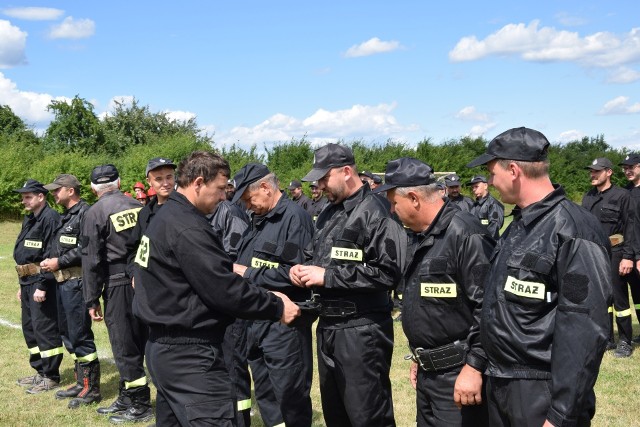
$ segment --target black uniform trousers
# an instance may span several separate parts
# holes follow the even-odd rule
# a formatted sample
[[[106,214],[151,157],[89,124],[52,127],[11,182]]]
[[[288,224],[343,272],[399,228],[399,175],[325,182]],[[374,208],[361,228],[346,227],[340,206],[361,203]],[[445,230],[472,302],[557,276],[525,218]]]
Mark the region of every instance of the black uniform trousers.
[[[96,347],[94,340],[94,335],[91,328],[91,319],[83,299],[82,282],[82,278],[72,278],[58,284],[57,295],[59,328],[63,342],[68,352],[74,355],[80,363],[90,362],[97,359]]]
[[[283,325],[279,322],[265,321],[254,321],[249,324],[248,333],[247,355],[254,381],[256,400],[260,409],[260,413],[267,427],[282,425],[289,427],[310,427],[312,419],[312,407],[310,394],[313,372],[312,337],[310,325],[292,326]]]
[[[156,406],[156,427],[188,426],[197,427],[202,426],[231,427],[236,425],[236,399],[233,387],[225,365],[221,344],[212,343],[174,344],[163,342],[161,338],[156,341],[148,341],[146,348],[146,359],[150,374],[157,389]]]
[[[389,375],[393,349],[393,321],[389,313],[374,313],[367,318],[361,317],[341,323],[339,327],[335,325],[327,326],[321,319],[316,331],[317,341],[318,365],[323,413],[327,427],[395,427],[390,379]]]
[[[121,285],[110,285],[103,290],[104,310],[104,317],[115,362],[120,375],[120,387],[126,389],[142,386],[147,386],[144,368],[144,356],[145,346],[148,336],[148,327],[138,320],[132,313],[132,303],[134,295],[134,288],[128,283]]]
[[[622,258],[622,251],[614,249],[611,256],[611,268],[614,314],[618,330],[619,338],[624,341],[630,344],[632,339],[632,329],[631,312],[629,302],[629,288],[627,284],[627,276],[620,276],[618,273],[618,268]]]
[[[541,427],[546,419],[548,411],[551,405],[551,380],[542,380],[487,377],[487,389],[489,420],[491,427]],[[585,427],[590,425],[595,412],[595,394],[592,389],[585,399],[585,403],[577,419],[576,427]]]
[[[59,368],[63,357],[63,348],[58,325],[56,287],[56,281],[49,281],[44,302],[34,302],[33,296],[38,284],[21,285],[21,298],[22,330],[30,355],[29,361],[32,368],[43,376],[59,382],[60,378]]]
[[[486,401],[485,384],[485,378],[483,378],[483,390],[482,394],[483,404],[479,405],[466,405],[458,409],[453,399],[455,382],[462,368],[461,366],[449,370],[434,372],[428,372],[418,367],[416,393],[417,415],[417,427],[485,427],[489,425]]]
[[[627,280],[631,292],[632,300],[633,301],[637,319],[640,323],[640,274],[635,267],[635,260],[634,263],[634,267],[631,273],[623,277]]]
[[[249,370],[247,358],[247,326],[248,321],[243,319],[236,319],[233,324],[229,325],[226,329],[222,345],[225,363],[228,370],[230,379],[234,387],[237,401],[236,405],[237,413],[237,427],[249,427],[251,423],[250,411],[251,407],[251,376]]]

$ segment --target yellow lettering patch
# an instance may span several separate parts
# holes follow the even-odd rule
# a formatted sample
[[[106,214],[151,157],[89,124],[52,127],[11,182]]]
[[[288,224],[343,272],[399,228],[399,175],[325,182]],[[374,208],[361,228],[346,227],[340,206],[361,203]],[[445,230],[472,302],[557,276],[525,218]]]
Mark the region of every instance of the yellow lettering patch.
[[[24,247],[30,248],[34,248],[41,249],[42,247],[42,241],[26,240],[24,242]]]
[[[253,257],[251,261],[251,267],[256,268],[266,267],[267,268],[276,268],[280,265],[278,264],[280,263],[267,261],[259,258]]]
[[[455,283],[421,283],[421,297],[440,298],[457,298],[457,287]]]
[[[531,282],[519,280],[511,276],[508,276],[505,285],[504,290],[512,294],[524,297],[538,299],[543,300],[545,295],[545,284],[536,282]]]
[[[65,244],[75,245],[77,242],[77,238],[73,236],[69,236],[61,235],[59,241],[60,243]]]
[[[150,253],[149,254],[150,248],[150,243],[149,238],[145,235],[143,235],[140,242],[136,255],[135,259],[135,263],[136,263],[145,268],[149,267],[148,266],[148,262]]]
[[[487,219],[481,219],[480,221],[482,225],[487,225],[489,224],[489,220]]]
[[[131,228],[135,226],[137,222],[138,212],[140,211],[141,207],[127,210],[111,215],[110,218],[116,232],[120,232],[127,229]]]
[[[359,249],[353,249],[337,247],[332,247],[331,252],[331,258],[334,259],[356,261],[363,261],[363,251]]]

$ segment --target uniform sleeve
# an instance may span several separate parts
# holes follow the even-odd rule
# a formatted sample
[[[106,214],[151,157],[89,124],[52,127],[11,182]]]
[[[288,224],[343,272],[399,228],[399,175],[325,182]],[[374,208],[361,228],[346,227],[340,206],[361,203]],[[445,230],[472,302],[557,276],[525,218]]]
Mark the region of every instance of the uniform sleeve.
[[[125,246],[127,255],[127,261],[126,272],[128,277],[130,278],[134,277],[135,261],[137,250],[141,240],[143,232],[142,229],[142,221],[139,220],[141,216],[138,216],[138,220],[136,223],[127,239]]]
[[[50,215],[43,221],[42,228],[42,241],[45,242],[45,246],[43,254],[43,259],[49,258],[52,252],[55,234],[61,223],[60,217],[58,213],[52,210]],[[40,275],[42,280],[37,281],[36,288],[40,290],[47,291],[49,285],[52,281],[47,279],[52,279],[52,273],[39,274]]]
[[[83,294],[85,303],[89,308],[97,306],[105,283],[104,269],[101,261],[103,258],[102,253],[104,246],[102,228],[107,224],[102,224],[91,210],[86,213],[81,235],[81,244],[83,283]]]
[[[549,421],[558,426],[576,422],[577,417],[596,381],[600,365],[605,349],[608,333],[608,319],[607,308],[611,298],[610,269],[609,255],[606,248],[590,241],[574,238],[566,241],[560,248],[557,259],[558,303],[554,325],[551,364],[552,387],[551,392],[551,406],[546,417]]]
[[[622,232],[624,239],[622,250],[623,254],[623,259],[630,260],[634,260],[634,252],[633,248],[634,232],[633,222],[634,216],[634,208],[631,202],[631,195],[626,191],[621,198],[620,202],[620,206],[622,217]],[[617,266],[612,266],[613,270],[617,268]]]
[[[499,232],[503,224],[504,220],[504,208],[496,199],[488,206],[488,219],[489,221],[488,228],[492,236],[496,238],[499,236]]]
[[[248,227],[248,224],[246,220],[236,215],[230,210],[229,210],[225,219],[225,224],[222,239],[224,248],[227,252],[232,260],[236,260],[242,237]]]

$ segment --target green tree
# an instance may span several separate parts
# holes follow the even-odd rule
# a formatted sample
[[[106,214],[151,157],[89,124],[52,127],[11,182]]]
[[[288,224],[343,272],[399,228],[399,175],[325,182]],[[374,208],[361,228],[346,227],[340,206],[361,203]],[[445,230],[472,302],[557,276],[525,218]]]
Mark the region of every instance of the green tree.
[[[44,139],[46,151],[64,151],[79,152],[87,154],[97,152],[103,152],[105,148],[105,140],[102,126],[94,112],[94,105],[77,95],[69,102],[53,100],[46,109],[54,114],[54,118],[47,129]]]
[[[0,135],[7,137],[12,137],[19,142],[31,145],[36,144],[39,142],[38,138],[32,130],[25,123],[21,118],[14,113],[10,106],[6,105],[0,105]]]

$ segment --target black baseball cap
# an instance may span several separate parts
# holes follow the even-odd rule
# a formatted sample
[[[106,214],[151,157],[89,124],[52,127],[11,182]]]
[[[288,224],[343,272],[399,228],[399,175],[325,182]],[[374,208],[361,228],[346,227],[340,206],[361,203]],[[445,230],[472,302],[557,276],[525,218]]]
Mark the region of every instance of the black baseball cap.
[[[292,180],[294,181],[291,181],[288,187],[289,190],[292,190],[296,188],[301,188],[302,186],[301,182],[297,180]]]
[[[59,174],[56,178],[52,183],[44,185],[47,190],[55,190],[62,187],[69,188],[78,188],[82,185],[77,178],[73,175],[69,174]]]
[[[548,148],[550,144],[546,137],[541,132],[524,127],[510,129],[502,133],[489,142],[486,153],[478,157],[465,166],[471,168],[485,164],[495,159],[504,159],[520,161],[528,161],[533,162],[546,160],[547,156]]]
[[[302,181],[316,181],[322,178],[333,168],[355,164],[355,162],[352,150],[348,147],[338,144],[330,143],[316,150],[314,154],[313,168],[306,176],[302,178]]]
[[[373,182],[376,184],[381,184],[382,182],[382,178],[378,175],[373,175]]]
[[[106,165],[101,165],[94,168],[91,174],[91,183],[96,184],[107,183],[112,182],[119,178],[119,174],[117,168],[112,164],[104,164]]]
[[[42,183],[34,179],[28,179],[21,188],[14,189],[15,192],[22,193],[38,193],[47,194],[48,190],[44,187]]]
[[[366,170],[358,173],[359,176],[364,176],[373,180],[374,179],[374,175],[369,171]]]
[[[426,185],[436,183],[436,178],[431,167],[427,164],[417,159],[408,157],[405,157],[390,161],[387,163],[385,175],[385,183],[374,190],[374,194],[398,187],[410,187]]]
[[[310,183],[310,187],[315,187],[317,188],[318,187],[318,183],[317,181],[313,181]]]
[[[249,185],[268,175],[270,172],[268,168],[264,165],[259,163],[249,163],[239,170],[237,174],[233,178],[236,184],[236,191],[232,199],[232,203],[238,202]]]
[[[460,178],[458,175],[454,174],[450,174],[450,175],[445,176],[444,181],[446,186],[449,187],[455,186],[459,186],[461,185]]]
[[[171,168],[176,169],[177,166],[174,164],[172,160],[167,158],[162,157],[159,157],[149,160],[147,167],[146,166],[145,176],[148,176],[149,172],[153,170],[161,167],[168,166],[173,167]]]
[[[640,163],[640,153],[629,153],[622,162],[619,163],[619,166],[632,166],[637,164]]]
[[[588,166],[584,168],[586,169],[595,170],[599,171],[605,169],[613,169],[613,165],[611,161],[607,158],[601,157],[603,158],[597,158]]]
[[[477,175],[473,177],[472,178],[468,184],[471,185],[482,182],[483,183],[489,183],[484,175]]]

